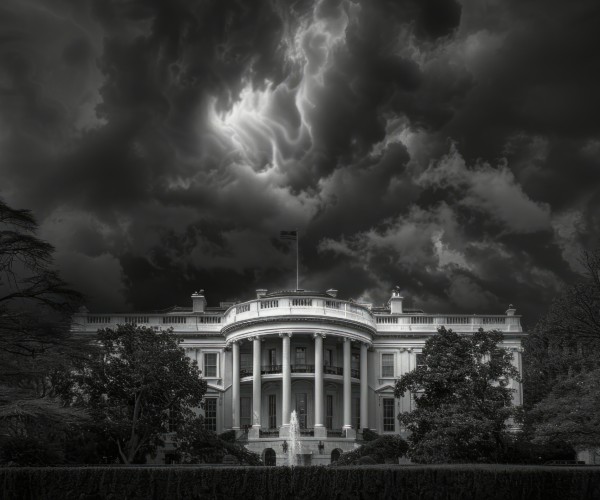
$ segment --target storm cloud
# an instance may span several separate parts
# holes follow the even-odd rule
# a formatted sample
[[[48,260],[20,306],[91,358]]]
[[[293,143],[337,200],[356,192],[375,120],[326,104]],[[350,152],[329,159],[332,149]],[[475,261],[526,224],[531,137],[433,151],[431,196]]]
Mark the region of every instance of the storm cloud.
[[[277,239],[280,230],[299,228],[302,289],[339,288],[341,296],[382,303],[397,284],[413,306],[433,312],[499,313],[513,302],[529,327],[578,270],[578,251],[599,245],[600,205],[600,98],[599,7],[595,1],[364,0],[232,1],[154,0],[6,0],[0,8],[0,196],[13,207],[34,209],[43,236],[56,247],[56,264],[95,310],[147,310],[188,303],[191,291],[204,287],[211,305],[227,299],[249,298],[255,288],[282,289],[295,287],[295,249]]]

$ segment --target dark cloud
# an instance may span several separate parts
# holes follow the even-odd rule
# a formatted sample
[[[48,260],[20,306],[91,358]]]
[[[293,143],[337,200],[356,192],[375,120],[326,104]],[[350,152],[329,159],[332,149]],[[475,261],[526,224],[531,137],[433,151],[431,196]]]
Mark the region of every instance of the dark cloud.
[[[94,309],[155,309],[188,302],[191,290],[205,288],[211,301],[250,297],[254,289],[294,287],[294,251],[276,238],[280,229],[300,228],[304,288],[338,288],[342,295],[381,302],[394,284],[402,287],[411,305],[432,311],[499,312],[513,302],[531,323],[577,270],[577,249],[598,245],[600,186],[598,108],[600,73],[597,56],[599,11],[596,2],[437,0],[317,0],[241,2],[59,0],[31,2],[7,1],[0,14],[1,195],[12,205],[33,208],[41,222],[43,235],[57,247],[57,262],[66,277],[86,292]]]

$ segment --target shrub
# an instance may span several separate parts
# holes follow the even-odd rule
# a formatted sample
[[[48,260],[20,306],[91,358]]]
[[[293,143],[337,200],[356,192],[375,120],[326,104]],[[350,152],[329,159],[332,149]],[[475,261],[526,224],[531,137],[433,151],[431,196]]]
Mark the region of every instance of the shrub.
[[[361,457],[369,456],[377,463],[383,464],[388,460],[397,462],[398,458],[404,456],[408,448],[408,443],[399,436],[391,435],[386,435],[369,442],[354,450],[342,454],[335,465],[350,465],[358,462]]]
[[[554,460],[574,460],[576,457],[576,452],[571,445],[563,441],[554,441],[543,444],[534,443],[530,441],[525,437],[521,435],[517,435],[504,440],[502,452],[499,462],[503,463],[522,464],[542,464]]]
[[[358,459],[357,464],[358,465],[373,465],[377,464],[376,460],[371,456],[367,455],[362,457]]]
[[[338,499],[375,498],[401,500],[411,500],[419,498],[445,499],[528,500],[576,500],[584,498],[600,498],[600,470],[593,468],[486,465],[446,465],[440,466],[384,467],[380,466],[350,467],[202,467],[98,467],[0,468],[0,498],[29,500],[40,499],[55,500],[117,498],[140,500],[148,498],[224,499],[305,500],[325,498]]]
[[[190,439],[186,440],[180,451],[184,454],[184,463],[223,463],[224,456],[229,455],[233,455],[241,464],[258,466],[263,464],[259,455],[246,449],[242,445],[224,440],[214,432],[203,429],[198,429],[198,432]]]
[[[367,428],[362,429],[362,437],[365,442],[373,441],[380,437],[378,433]]]
[[[225,442],[231,443],[235,443],[236,439],[236,431],[234,430],[228,430],[218,435],[219,439]]]
[[[15,436],[3,440],[0,447],[0,464],[20,466],[39,466],[52,465],[64,463],[64,458],[59,448],[43,440],[22,436]]]

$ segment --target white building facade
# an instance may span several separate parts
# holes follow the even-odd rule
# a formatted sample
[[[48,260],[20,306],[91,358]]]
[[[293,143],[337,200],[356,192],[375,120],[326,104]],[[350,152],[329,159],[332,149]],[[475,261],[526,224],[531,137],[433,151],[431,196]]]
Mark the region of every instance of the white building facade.
[[[513,364],[521,373],[522,333],[520,318],[512,306],[502,315],[468,315],[426,314],[422,311],[404,309],[402,296],[395,290],[385,308],[338,299],[336,289],[325,292],[289,291],[270,293],[258,289],[254,300],[223,304],[219,307],[209,307],[202,291],[193,294],[191,308],[176,307],[162,313],[108,314],[92,314],[83,312],[75,316],[73,329],[78,333],[95,333],[97,329],[132,323],[157,329],[170,328],[180,337],[189,357],[196,360],[208,385],[204,410],[206,426],[218,433],[233,429],[248,449],[260,453],[267,464],[284,463],[291,411],[296,410],[301,429],[302,452],[305,463],[326,464],[343,452],[355,448],[362,429],[367,428],[382,434],[404,434],[397,418],[398,413],[412,410],[413,400],[409,394],[399,399],[394,398],[395,379],[417,367],[426,340],[442,326],[467,334],[480,328],[501,330],[504,335],[504,347],[513,353]],[[512,381],[514,405],[522,405],[522,388],[520,382]],[[157,460],[162,461],[166,458],[162,451]]]

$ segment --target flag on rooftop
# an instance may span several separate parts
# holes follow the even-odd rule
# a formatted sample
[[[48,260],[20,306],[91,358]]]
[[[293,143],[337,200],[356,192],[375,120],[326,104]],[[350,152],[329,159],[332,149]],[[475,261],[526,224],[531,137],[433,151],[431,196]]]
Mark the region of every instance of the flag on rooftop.
[[[292,230],[294,231],[281,231],[280,234],[280,239],[291,240],[297,240],[298,234],[297,235],[297,230]]]

